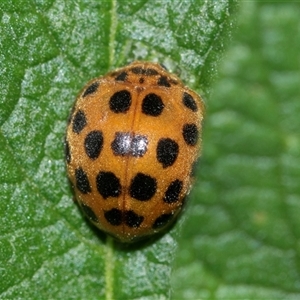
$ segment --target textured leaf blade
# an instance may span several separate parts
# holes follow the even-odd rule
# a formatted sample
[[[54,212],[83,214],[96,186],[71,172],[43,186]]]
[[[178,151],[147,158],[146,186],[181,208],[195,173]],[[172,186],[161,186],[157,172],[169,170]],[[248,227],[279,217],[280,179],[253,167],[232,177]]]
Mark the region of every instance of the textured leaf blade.
[[[170,275],[177,246],[178,226],[158,240],[128,248],[111,242],[88,224],[72,201],[72,194],[65,172],[63,153],[63,140],[68,114],[78,91],[90,78],[104,74],[112,68],[123,65],[132,60],[141,59],[159,61],[178,74],[191,86],[207,93],[222,46],[224,33],[228,30],[234,3],[225,1],[215,4],[208,2],[166,1],[164,6],[160,1],[134,1],[130,3],[111,1],[98,2],[82,1],[39,1],[28,3],[6,0],[0,4],[1,23],[0,32],[0,52],[2,73],[0,107],[0,159],[2,170],[0,177],[1,194],[0,209],[2,224],[0,231],[0,275],[2,279],[0,285],[1,298],[25,298],[38,299],[42,298],[67,299],[102,298],[166,299],[170,297]]]

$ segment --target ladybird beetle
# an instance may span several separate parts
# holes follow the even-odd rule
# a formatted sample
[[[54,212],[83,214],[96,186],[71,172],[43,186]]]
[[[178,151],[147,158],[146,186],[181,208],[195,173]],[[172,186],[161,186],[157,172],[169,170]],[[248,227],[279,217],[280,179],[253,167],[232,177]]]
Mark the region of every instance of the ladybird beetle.
[[[122,242],[132,242],[143,237],[159,232],[175,219],[182,207],[185,199],[190,190],[193,179],[192,170],[199,154],[200,145],[201,122],[203,117],[204,105],[201,98],[194,92],[183,85],[179,78],[171,74],[161,65],[154,63],[137,61],[88,82],[79,95],[70,116],[66,135],[65,146],[67,170],[69,178],[74,188],[77,202],[86,216],[94,225]]]

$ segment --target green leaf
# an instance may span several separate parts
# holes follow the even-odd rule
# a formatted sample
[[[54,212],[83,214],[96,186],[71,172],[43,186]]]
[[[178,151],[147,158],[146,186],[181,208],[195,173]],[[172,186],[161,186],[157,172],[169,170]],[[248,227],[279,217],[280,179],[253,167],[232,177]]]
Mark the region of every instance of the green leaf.
[[[300,4],[243,1],[240,6],[237,32],[221,66],[221,74],[208,101],[203,141],[204,146],[201,165],[199,169],[199,182],[193,194],[189,215],[179,242],[179,248],[173,277],[174,299],[300,299],[300,263],[299,259],[300,215],[300,99],[300,31]]]
[[[232,22],[235,2],[229,1],[154,1],[137,0],[133,1],[59,1],[47,0],[41,1],[3,0],[0,4],[0,65],[1,69],[0,108],[0,193],[0,298],[6,299],[166,299],[170,297],[170,275],[175,254],[182,218],[176,226],[162,237],[147,244],[125,247],[111,241],[88,224],[72,201],[73,196],[66,175],[64,160],[63,142],[68,115],[78,92],[89,79],[134,60],[158,61],[182,77],[187,84],[203,94],[207,95]]]

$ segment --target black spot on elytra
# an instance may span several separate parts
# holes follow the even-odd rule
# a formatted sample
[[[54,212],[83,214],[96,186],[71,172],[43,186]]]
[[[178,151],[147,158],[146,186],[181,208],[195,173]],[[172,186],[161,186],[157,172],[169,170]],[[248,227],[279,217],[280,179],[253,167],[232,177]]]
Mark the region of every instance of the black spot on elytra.
[[[112,209],[104,212],[104,216],[108,223],[109,223],[114,226],[117,226],[121,225],[122,221],[122,211],[118,209],[114,208]]]
[[[64,142],[65,148],[65,154],[66,160],[68,164],[71,162],[71,155],[69,143],[65,138],[65,144]]]
[[[168,187],[167,191],[166,191],[164,196],[163,201],[170,204],[179,201],[179,196],[183,186],[183,182],[177,179],[171,183]]]
[[[84,113],[82,110],[78,110],[73,119],[72,128],[73,132],[77,133],[78,134],[83,130],[87,123],[85,114]]]
[[[160,86],[169,87],[171,87],[171,84],[169,82],[167,77],[165,76],[161,76],[158,80],[157,84]]]
[[[144,219],[144,217],[137,214],[132,210],[124,211],[124,212],[119,209],[114,208],[110,210],[105,212],[104,215],[105,219],[112,225],[114,226],[118,226],[124,223],[129,227],[134,228],[139,228]]]
[[[137,175],[132,179],[129,190],[130,194],[130,196],[138,200],[143,201],[147,201],[151,199],[154,195],[156,193],[157,185],[156,179],[142,173],[137,173]]]
[[[142,111],[144,114],[157,117],[158,116],[161,114],[164,108],[164,104],[160,96],[157,95],[153,93],[150,93],[144,97],[142,104]]]
[[[75,172],[76,186],[81,193],[86,194],[92,191],[91,190],[91,189],[87,174],[84,171],[81,167],[75,170]]]
[[[156,157],[158,161],[158,162],[162,164],[163,168],[166,168],[172,165],[173,165],[176,160],[179,153],[179,147],[177,143],[173,140],[169,138],[161,138],[158,142],[156,150]]]
[[[118,197],[121,193],[121,186],[119,178],[113,173],[111,172],[106,172],[102,171],[100,172],[99,172],[96,178],[96,181],[97,189],[101,196],[105,199],[109,197]]]
[[[130,107],[131,103],[131,95],[129,91],[125,90],[121,90],[113,94],[110,99],[109,104],[111,110],[116,113],[124,113],[128,111]]]
[[[193,97],[189,94],[185,92],[184,91],[182,100],[184,105],[191,110],[195,112],[198,110],[196,102]]]
[[[132,69],[131,67],[131,71],[135,74],[139,74],[137,75],[143,74],[144,70],[142,67],[133,67]]]
[[[117,81],[126,81],[127,80],[128,74],[128,73],[124,71],[120,73],[120,75],[119,73],[115,79]]]
[[[101,131],[96,130],[89,132],[85,139],[84,144],[85,151],[89,158],[94,159],[98,158],[103,146],[103,135]]]
[[[153,229],[157,229],[163,227],[172,219],[173,215],[172,213],[168,214],[163,214],[156,219],[152,226]]]
[[[87,217],[90,220],[94,222],[99,222],[99,221],[96,215],[92,209],[92,208],[87,205],[83,203],[82,203],[81,207],[84,213]]]
[[[144,74],[147,76],[151,76],[159,74],[158,73],[155,69],[149,68],[146,69]]]
[[[182,131],[183,137],[186,143],[191,146],[195,146],[197,144],[198,138],[199,133],[198,132],[197,126],[194,124],[185,124]]]
[[[92,94],[96,92],[99,86],[99,82],[95,82],[91,84],[84,92],[82,96],[83,98],[87,96],[88,95]]]
[[[139,83],[142,84],[143,84],[145,80],[144,79],[142,76],[140,79],[139,77]]]
[[[126,225],[132,228],[136,228],[140,227],[140,226],[144,219],[144,217],[137,214],[132,210],[129,210],[124,212],[124,221]]]
[[[119,132],[115,133],[115,138],[111,145],[112,150],[115,156],[116,155],[127,156],[141,157],[146,153],[148,144],[148,140],[146,136],[142,135],[133,135],[127,132]]]
[[[155,69],[149,68],[145,68],[147,69],[140,67],[135,67],[131,68],[131,71],[135,74],[139,75],[143,75],[150,76],[157,75],[158,73]]]

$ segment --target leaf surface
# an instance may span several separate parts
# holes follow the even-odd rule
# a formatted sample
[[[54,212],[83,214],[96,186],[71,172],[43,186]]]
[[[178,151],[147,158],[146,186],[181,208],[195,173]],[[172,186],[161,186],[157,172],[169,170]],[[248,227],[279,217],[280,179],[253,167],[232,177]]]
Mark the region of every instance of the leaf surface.
[[[216,3],[209,1],[83,1],[59,1],[52,0],[21,1],[3,0],[0,5],[0,55],[1,73],[0,106],[0,189],[0,214],[1,218],[0,235],[0,298],[5,299],[170,299],[170,276],[178,239],[180,224],[160,238],[147,244],[127,248],[114,243],[89,225],[72,201],[72,193],[65,172],[63,142],[68,116],[77,94],[88,80],[131,61],[140,59],[160,62],[177,74],[189,85],[206,96],[231,25],[235,2],[223,1]]]

